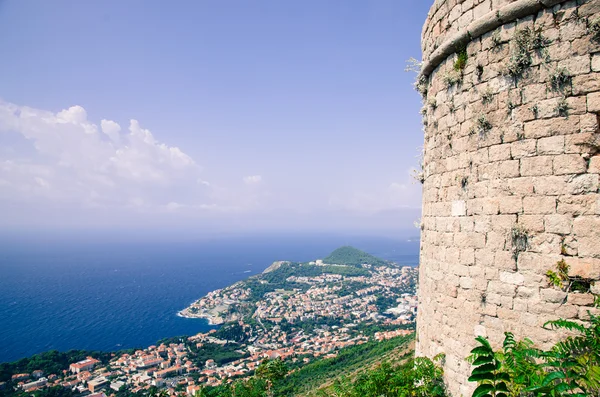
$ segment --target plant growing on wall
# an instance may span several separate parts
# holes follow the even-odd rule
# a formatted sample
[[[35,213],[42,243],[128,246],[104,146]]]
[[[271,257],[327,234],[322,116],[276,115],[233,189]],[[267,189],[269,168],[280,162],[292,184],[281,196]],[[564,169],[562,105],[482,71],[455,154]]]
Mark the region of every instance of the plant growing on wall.
[[[516,225],[512,227],[510,234],[510,238],[512,245],[513,256],[514,260],[517,260],[520,253],[526,251],[529,247],[529,234],[527,230],[523,227],[519,225]]]
[[[591,22],[589,27],[589,31],[592,36],[592,40],[597,41],[595,42],[600,42],[600,18]]]
[[[493,91],[489,88],[486,89],[486,90],[481,93],[482,102],[485,106],[486,105],[492,102],[493,98]]]
[[[413,179],[414,179],[422,184],[423,184],[425,180],[424,159],[424,149],[421,148],[418,157],[417,155],[418,164],[418,168],[413,168],[411,172]]]
[[[407,64],[405,68],[405,72],[413,72],[417,73],[416,79],[413,85],[416,91],[421,95],[422,99],[426,98],[428,90],[429,82],[427,77],[421,74],[422,63],[413,57],[408,59]]]
[[[463,79],[463,75],[462,75],[461,71],[457,71],[456,69],[452,69],[444,74],[443,76],[443,80],[447,88],[451,88],[453,85],[461,83]]]
[[[591,291],[594,280],[575,275],[573,276],[569,276],[569,266],[563,258],[556,265],[556,270],[549,270],[545,273],[549,283],[567,293],[574,291],[578,292],[587,293]]]
[[[505,339],[501,350],[495,352],[486,338],[477,336],[478,346],[473,349],[468,359],[474,366],[469,381],[478,383],[472,397],[505,397],[530,396],[535,397],[598,396],[600,392],[600,317],[590,315],[590,320],[583,324],[561,319],[547,322],[544,328],[568,330],[574,334],[556,343],[550,350],[542,350],[535,348],[533,342],[528,339],[517,341],[512,333],[505,333]]]
[[[534,118],[538,119],[538,115],[539,109],[537,104],[532,105],[529,109],[533,114]]]
[[[562,97],[559,101],[556,106],[555,111],[559,116],[568,118],[569,114],[568,109],[569,109],[568,104],[566,100],[566,98]]]
[[[558,68],[550,75],[550,85],[552,90],[562,92],[571,85],[571,79],[572,79],[570,74],[566,68]]]
[[[514,47],[509,61],[504,74],[511,76],[516,81],[524,75],[533,62],[532,54],[536,53],[547,60],[548,55],[544,48],[549,44],[549,40],[542,35],[542,27],[527,27],[516,32],[514,38]]]
[[[469,135],[473,135],[477,134],[481,140],[486,138],[489,131],[491,131],[492,127],[491,123],[487,120],[486,116],[482,114],[477,119],[474,127],[469,131]]]
[[[468,55],[466,46],[464,46],[459,48],[459,49],[456,53],[456,59],[453,66],[455,71],[462,73],[464,70],[466,66],[468,59]]]

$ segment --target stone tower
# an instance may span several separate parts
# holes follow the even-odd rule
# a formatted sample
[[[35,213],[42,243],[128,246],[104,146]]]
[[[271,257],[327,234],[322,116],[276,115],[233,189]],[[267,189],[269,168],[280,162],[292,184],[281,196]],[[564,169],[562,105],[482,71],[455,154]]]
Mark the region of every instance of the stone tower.
[[[485,335],[498,347],[506,330],[532,339],[541,347],[547,347],[561,335],[542,327],[547,320],[559,318],[586,319],[588,311],[599,313],[592,305],[600,284],[593,286],[600,277],[600,204],[599,185],[600,163],[600,0],[436,0],[430,11],[422,33],[423,63],[417,86],[424,98],[424,138],[423,201],[417,353],[428,356],[445,353],[445,376],[452,396],[469,395],[474,386],[467,382],[470,366],[464,359],[475,344],[474,336]],[[546,274],[548,270],[556,270],[561,259],[568,265],[570,276],[583,276],[588,292],[573,291],[551,285]]]

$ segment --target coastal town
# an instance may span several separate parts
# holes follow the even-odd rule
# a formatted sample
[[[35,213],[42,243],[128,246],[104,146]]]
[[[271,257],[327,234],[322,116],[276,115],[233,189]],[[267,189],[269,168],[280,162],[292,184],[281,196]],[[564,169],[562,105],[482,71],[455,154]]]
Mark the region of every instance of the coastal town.
[[[409,266],[401,267],[391,263],[385,265],[364,263],[357,266],[325,263],[320,260],[306,263],[277,262],[261,274],[208,294],[180,312],[180,316],[204,318],[214,324],[221,324],[220,329],[191,336],[170,339],[144,349],[111,354],[109,359],[104,361],[91,357],[73,363],[61,373],[45,374],[42,370],[12,375],[11,381],[0,384],[0,389],[10,387],[19,392],[28,393],[55,386],[66,388],[81,396],[101,397],[127,395],[161,389],[169,396],[184,395],[195,396],[201,388],[219,385],[250,376],[265,359],[280,359],[296,368],[318,359],[335,357],[342,348],[372,341],[381,341],[412,333],[417,307],[416,289],[417,269]]]

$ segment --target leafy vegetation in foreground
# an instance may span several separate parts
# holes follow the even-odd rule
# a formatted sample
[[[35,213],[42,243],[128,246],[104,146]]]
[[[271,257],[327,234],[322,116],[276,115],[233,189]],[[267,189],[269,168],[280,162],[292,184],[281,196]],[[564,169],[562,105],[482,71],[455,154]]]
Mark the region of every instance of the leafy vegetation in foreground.
[[[388,262],[350,246],[345,246],[335,250],[327,257],[323,259],[323,262],[327,264],[332,264],[345,265],[359,267],[363,264],[368,264],[376,266],[389,266]]]
[[[443,378],[443,371],[437,362],[439,357],[433,361],[424,357],[417,357],[397,366],[384,362],[373,370],[363,372],[354,381],[346,380],[337,380],[330,389],[319,392],[317,396],[328,397],[385,397],[389,396],[408,397],[445,397],[446,393]]]
[[[494,351],[485,337],[477,337],[479,345],[471,351],[470,359],[474,367],[469,381],[477,382],[478,386],[473,393],[473,397],[506,397],[529,396],[533,397],[600,396],[600,317],[592,315],[588,325],[561,319],[546,323],[546,327],[571,331],[575,334],[555,344],[551,349],[546,351],[535,348],[532,341],[528,339],[517,341],[512,333],[506,333],[502,350]]]

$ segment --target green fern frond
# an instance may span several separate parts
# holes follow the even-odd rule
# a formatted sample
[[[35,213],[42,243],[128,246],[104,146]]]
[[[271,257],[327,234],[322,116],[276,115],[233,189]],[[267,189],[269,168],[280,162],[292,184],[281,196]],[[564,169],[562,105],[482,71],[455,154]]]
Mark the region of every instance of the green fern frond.
[[[544,328],[550,327],[552,329],[565,329],[571,331],[577,331],[581,333],[585,333],[587,328],[575,322],[563,319],[554,320],[548,321],[544,324]]]

